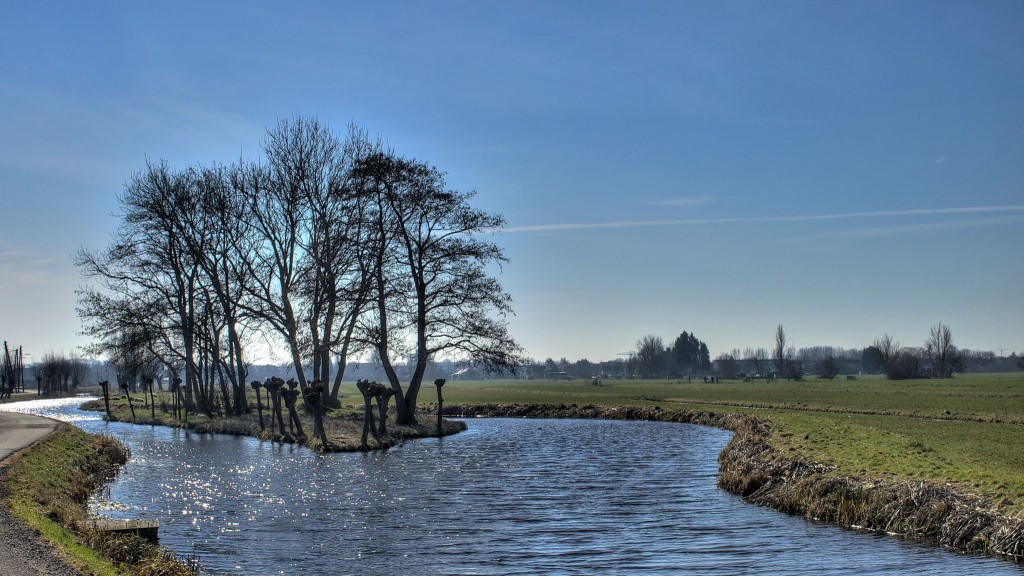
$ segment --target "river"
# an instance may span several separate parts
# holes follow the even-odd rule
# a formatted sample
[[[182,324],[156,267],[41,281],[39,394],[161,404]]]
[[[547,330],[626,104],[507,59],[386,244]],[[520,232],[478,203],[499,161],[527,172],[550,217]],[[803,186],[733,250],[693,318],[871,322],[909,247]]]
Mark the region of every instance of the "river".
[[[91,505],[111,518],[159,519],[161,544],[180,556],[194,555],[209,574],[374,574],[441,575],[578,574],[582,575],[685,574],[899,575],[910,574],[1024,574],[1024,566],[993,558],[960,555],[925,544],[813,523],[755,506],[716,488],[717,455],[729,440],[730,432],[687,424],[574,420],[472,419],[468,431],[447,438],[412,441],[385,452],[320,455],[303,448],[236,437],[103,421],[99,414],[80,411],[73,399],[0,405],[0,410],[20,410],[70,421],[90,432],[113,435],[130,446],[132,457],[119,476]]]

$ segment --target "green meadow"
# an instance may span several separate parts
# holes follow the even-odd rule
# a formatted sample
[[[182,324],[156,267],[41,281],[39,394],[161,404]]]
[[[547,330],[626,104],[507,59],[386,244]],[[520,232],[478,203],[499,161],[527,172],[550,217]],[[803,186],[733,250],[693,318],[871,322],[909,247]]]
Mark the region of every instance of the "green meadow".
[[[588,380],[566,381],[503,380],[447,383],[443,388],[445,405],[488,403],[578,404],[655,406],[700,411],[751,413],[772,421],[772,444],[788,456],[803,458],[835,466],[835,475],[932,481],[953,484],[989,499],[1000,512],[1011,515],[1024,514],[1024,374],[961,375],[952,379],[891,381],[878,377],[862,377],[856,380],[751,382],[725,381],[714,384],[669,380],[603,380],[597,387]]]

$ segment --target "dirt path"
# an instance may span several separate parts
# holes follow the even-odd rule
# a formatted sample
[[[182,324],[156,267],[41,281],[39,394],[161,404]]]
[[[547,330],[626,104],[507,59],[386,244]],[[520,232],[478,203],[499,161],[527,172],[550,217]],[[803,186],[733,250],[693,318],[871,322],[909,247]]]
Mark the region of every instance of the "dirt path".
[[[0,576],[44,575],[63,576],[77,576],[81,574],[70,567],[60,559],[57,551],[36,532],[15,516],[3,502],[6,496],[0,486]],[[0,411],[0,476],[4,473],[4,460],[17,451],[27,447],[44,438],[56,429],[57,422],[41,417]]]

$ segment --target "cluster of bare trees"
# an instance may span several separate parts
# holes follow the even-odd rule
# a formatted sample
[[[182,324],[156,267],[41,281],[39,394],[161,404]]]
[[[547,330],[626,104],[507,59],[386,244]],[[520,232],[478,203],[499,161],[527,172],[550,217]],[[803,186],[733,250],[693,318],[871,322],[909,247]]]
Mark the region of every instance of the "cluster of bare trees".
[[[949,378],[956,372],[962,372],[964,366],[962,353],[954,344],[949,326],[941,323],[930,329],[929,334],[921,348],[905,347],[891,335],[886,334],[875,340],[870,353],[889,379],[897,380],[928,377],[941,378]]]
[[[321,404],[335,405],[348,358],[369,354],[382,364],[396,399],[399,422],[415,422],[417,397],[429,358],[456,358],[495,370],[512,370],[522,361],[522,349],[508,332],[505,317],[512,312],[510,298],[487,270],[506,261],[502,249],[480,236],[503,227],[503,218],[470,206],[474,193],[447,189],[443,172],[424,163],[400,157],[354,126],[342,138],[313,118],[299,117],[280,122],[263,141],[263,161],[172,169],[165,163],[151,163],[131,178],[120,197],[121,221],[110,247],[100,252],[81,250],[74,259],[84,275],[96,284],[79,291],[79,312],[87,332],[98,340],[97,350],[110,353],[127,340],[181,380],[186,402],[208,412],[221,407],[236,414],[248,409],[245,393],[249,348],[263,340],[288,352],[304,402],[308,397],[308,379],[322,382]],[[417,366],[406,382],[401,382],[391,359],[415,357]]]
[[[59,394],[72,392],[85,382],[90,372],[90,367],[83,359],[59,353],[50,352],[43,355],[39,362],[35,363],[34,370],[40,394]]]
[[[780,323],[775,330],[775,344],[771,351],[763,347],[745,349],[742,354],[742,359],[751,371],[749,376],[756,377],[766,377],[773,376],[779,378],[801,379],[803,372],[803,363],[797,356],[797,352],[794,347],[787,344],[787,338],[783,327]],[[735,362],[741,358],[738,350],[734,350],[732,354],[728,354],[722,359],[728,362]]]

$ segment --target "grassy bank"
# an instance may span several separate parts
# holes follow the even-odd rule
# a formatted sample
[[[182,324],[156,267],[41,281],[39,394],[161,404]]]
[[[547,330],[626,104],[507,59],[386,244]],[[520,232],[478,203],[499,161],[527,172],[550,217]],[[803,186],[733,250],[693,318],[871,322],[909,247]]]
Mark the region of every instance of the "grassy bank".
[[[55,432],[38,444],[6,461],[0,480],[5,501],[16,515],[24,520],[63,552],[67,561],[81,572],[94,575],[163,575],[168,576],[192,574],[192,570],[161,549],[135,536],[111,536],[94,532],[88,523],[87,501],[90,494],[112,478],[119,466],[128,459],[124,447],[111,438],[90,435],[71,425],[61,424]]]

